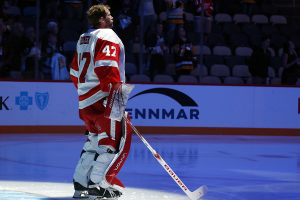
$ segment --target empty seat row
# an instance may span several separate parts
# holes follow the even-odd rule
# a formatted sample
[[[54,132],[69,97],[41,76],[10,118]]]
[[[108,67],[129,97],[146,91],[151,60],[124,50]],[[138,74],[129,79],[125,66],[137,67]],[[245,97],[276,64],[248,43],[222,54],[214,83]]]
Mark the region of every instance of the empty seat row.
[[[278,27],[275,25],[267,24],[263,25],[260,27],[254,24],[245,24],[241,26],[237,24],[228,23],[223,26],[220,25],[216,23],[213,23],[212,26],[211,32],[214,33],[224,33],[229,35],[232,34],[243,33],[249,36],[254,34],[258,34],[261,33],[267,35],[278,34],[282,34],[287,37],[298,35],[298,33],[297,28],[291,25],[284,25],[280,27]]]
[[[193,69],[190,73],[190,75],[195,76],[200,76],[200,72],[202,76],[206,76],[208,75],[222,77],[232,76],[239,77],[250,77],[252,73],[250,73],[247,65],[236,65],[231,69],[225,65],[222,65],[218,64],[214,65],[208,70],[206,66],[202,66],[202,70],[200,69],[200,65],[198,64],[197,68]],[[131,63],[125,63],[125,67],[126,75],[136,75],[138,70],[135,64]],[[283,69],[283,67],[279,68],[277,75],[276,72],[272,67],[268,67],[268,77],[272,78],[277,77],[281,77]],[[174,76],[176,75],[175,66],[174,64],[170,64],[166,66],[166,74],[169,75]]]
[[[211,20],[216,22],[219,23],[225,22],[244,23],[249,23],[251,22],[260,24],[261,23],[266,24],[270,22],[270,23],[275,24],[287,24],[287,21],[285,17],[281,15],[273,15],[270,17],[270,21],[269,19],[266,15],[258,14],[252,16],[250,20],[250,18],[248,15],[244,14],[235,14],[232,18],[229,14],[225,13],[218,13],[220,14],[216,14],[214,18],[212,17],[211,16],[212,19]],[[160,19],[163,21],[167,20],[167,13],[165,12],[161,12],[158,17]],[[193,14],[186,12],[186,20],[191,21],[193,21]]]
[[[221,83],[228,84],[252,84],[252,77],[248,77],[246,80],[239,77],[229,76],[224,78],[223,81],[218,77],[216,76],[205,76],[199,81],[197,80],[199,79],[194,76],[190,75],[183,75],[178,78],[178,83],[197,83],[218,84],[223,84]],[[168,83],[173,83],[174,81],[173,77],[169,75],[156,75],[153,80],[153,82]],[[146,75],[134,75],[130,77],[130,82],[151,82],[150,78]],[[281,78],[271,78],[269,84],[274,85],[281,85]],[[298,79],[298,81],[296,85],[300,85],[300,79]]]
[[[251,22],[257,24],[266,24],[270,22],[270,23],[275,24],[287,24],[287,21],[285,17],[281,15],[273,15],[270,17],[270,21],[269,19],[266,15],[256,14],[258,15],[253,15],[250,21],[250,17],[244,14],[235,14],[233,17],[233,18],[228,14],[224,13],[220,13],[215,15],[214,21],[218,22],[216,23],[226,22],[245,23],[249,23]]]
[[[265,35],[258,33],[260,34],[254,34],[249,36],[245,34],[240,33],[228,35],[228,38],[226,42],[223,33],[212,33],[208,35],[207,42],[208,46],[212,47],[215,46],[225,46],[229,45],[240,46],[247,46],[245,47],[252,46],[261,46],[261,38]],[[271,46],[278,49],[282,47],[284,43],[285,43],[289,40],[286,36],[278,34],[274,34],[270,36],[271,42]],[[290,40],[294,39],[295,40],[299,40],[298,37],[300,36],[294,36],[290,38]],[[192,39],[192,43],[194,43],[192,37],[189,39]]]
[[[10,7],[7,12],[9,15],[16,16],[21,16],[22,14],[21,9],[19,7],[15,6],[10,6]],[[36,7],[25,7],[23,11],[23,15],[26,16],[35,16],[36,14]]]

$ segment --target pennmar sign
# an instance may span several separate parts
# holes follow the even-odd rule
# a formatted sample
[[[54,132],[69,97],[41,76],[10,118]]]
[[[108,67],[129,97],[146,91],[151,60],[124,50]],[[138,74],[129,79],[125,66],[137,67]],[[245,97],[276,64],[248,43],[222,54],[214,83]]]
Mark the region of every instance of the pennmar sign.
[[[244,86],[188,85],[139,84],[135,84],[135,88],[131,92],[126,108],[131,118],[133,125],[139,127],[190,127],[229,128],[259,128],[282,129],[300,129],[300,87],[266,87]],[[78,97],[76,89],[72,83],[60,82],[22,82],[2,81],[0,91],[0,126],[84,126],[84,122],[79,119],[78,108],[79,110]]]

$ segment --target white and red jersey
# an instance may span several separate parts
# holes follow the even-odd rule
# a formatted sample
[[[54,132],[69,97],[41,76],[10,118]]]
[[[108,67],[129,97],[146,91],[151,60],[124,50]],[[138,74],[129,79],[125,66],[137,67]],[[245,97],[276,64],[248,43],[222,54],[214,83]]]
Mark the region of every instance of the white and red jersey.
[[[194,16],[201,16],[201,0],[193,0],[194,4]],[[204,11],[209,13],[211,15],[213,11],[213,5],[212,0],[204,0]],[[206,14],[205,12],[205,16],[207,16]]]
[[[115,32],[111,29],[90,29],[89,31],[81,35],[78,42],[75,56],[70,69],[71,78],[78,91],[79,99],[79,109],[82,109],[93,104],[101,99],[108,96],[111,85],[113,85],[117,82],[125,82],[125,57],[124,46],[122,42]]]

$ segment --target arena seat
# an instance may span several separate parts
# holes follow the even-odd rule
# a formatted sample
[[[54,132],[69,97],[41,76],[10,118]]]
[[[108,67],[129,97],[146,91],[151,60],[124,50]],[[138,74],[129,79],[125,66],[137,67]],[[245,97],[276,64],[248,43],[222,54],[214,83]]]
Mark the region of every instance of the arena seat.
[[[233,17],[233,21],[236,23],[250,23],[250,17],[248,15],[244,14],[235,14]]]
[[[255,15],[253,15],[251,19],[252,22],[256,24],[268,24],[269,22],[268,18],[266,17],[268,16],[257,14]]]
[[[283,53],[283,48],[280,48],[278,51],[278,56],[281,57]]]
[[[224,80],[224,83],[227,84],[244,84],[244,82],[242,78],[238,77],[228,76],[230,77],[226,77]]]
[[[150,78],[146,75],[141,75],[141,76],[136,74],[134,75],[133,75],[130,77],[130,81],[133,82],[151,82]]]
[[[230,70],[226,65],[222,65],[216,64],[212,66],[211,65],[210,71],[210,75],[213,76],[225,77],[230,76]]]
[[[74,42],[68,41],[70,42],[65,42],[63,46],[64,51],[76,51],[77,42],[73,41]]]
[[[167,19],[167,13],[165,12],[161,12],[159,15],[159,19],[163,20],[161,21],[166,21]]]
[[[168,75],[172,75],[170,76],[175,75],[176,75],[175,64],[171,63],[173,64],[168,64],[166,67],[166,74]]]
[[[220,78],[219,78],[215,76],[204,76],[201,81],[201,83],[208,83],[217,84],[221,84],[221,82]]]
[[[281,78],[273,78],[270,83],[272,85],[281,85]]]
[[[203,55],[211,55],[211,51],[209,47],[204,45],[203,46]],[[201,51],[201,47],[199,45],[195,45],[197,46],[194,46],[195,52],[196,55],[200,55]]]
[[[280,33],[287,37],[289,37],[296,36],[298,33],[297,28],[291,25],[283,25],[285,26],[281,26],[280,29]]]
[[[24,16],[36,16],[36,7],[25,7],[23,11]]]
[[[234,55],[230,56],[227,56],[225,59],[225,64],[231,69],[236,65],[245,65],[245,58],[243,56],[239,56]]]
[[[137,66],[135,64],[131,63],[125,63],[125,67],[126,75],[129,74],[137,74]]]
[[[275,52],[273,48],[269,47],[268,49],[271,53],[271,56],[274,57],[275,57]]]
[[[278,69],[278,77],[281,77],[282,75],[282,73],[284,69],[285,68],[281,67]]]
[[[174,81],[174,80],[171,76],[167,75],[156,75],[153,80],[153,82],[157,82],[168,83],[173,83]]]
[[[225,56],[229,56],[231,55],[231,51],[229,47],[225,46],[215,46],[213,49],[213,54],[216,55]]]
[[[277,77],[276,76],[275,70],[271,67],[268,67],[268,77],[273,78]]]
[[[210,68],[212,65],[217,64],[224,64],[224,60],[222,56],[216,55],[207,55],[206,57],[205,55],[204,62],[205,66],[208,68]]]
[[[248,39],[247,35],[243,34],[232,34],[230,37],[230,41],[233,45],[237,46],[241,46],[241,47],[245,46],[249,46]]]
[[[178,79],[178,83],[198,83],[198,81],[196,77],[191,75],[181,75]]]
[[[232,22],[232,19],[230,15],[225,13],[219,13],[215,15],[215,17],[214,21],[218,23],[222,22],[229,23],[227,22]]]
[[[265,35],[269,35],[269,36],[273,34],[278,34],[279,32],[278,28],[276,26],[268,24],[269,25],[263,25],[261,28],[261,33],[263,33]]]
[[[232,70],[232,76],[239,77],[249,77],[251,76],[251,72],[250,74],[249,69],[247,65],[237,65],[233,67]]]
[[[252,84],[252,77],[248,77],[246,83],[247,84]]]
[[[260,32],[260,30],[258,26],[253,24],[247,24],[243,25],[242,29],[243,33],[247,34],[249,36],[256,34],[259,34]]]
[[[249,47],[237,47],[235,51],[235,54],[239,56],[245,56],[250,57],[252,54],[253,50]]]
[[[7,9],[7,14],[11,16],[20,16],[21,15],[21,11],[19,7],[15,6],[10,6],[8,10]]]
[[[195,76],[199,76],[199,71],[200,63],[199,65],[198,63],[197,68],[193,69],[190,73],[190,75]],[[208,74],[208,72],[206,66],[203,65],[202,72],[202,76],[207,76]]]
[[[287,21],[285,17],[281,15],[272,15],[270,18],[270,22],[273,24],[287,24]]]
[[[233,34],[237,34],[241,33],[241,27],[240,29],[239,25],[235,24],[227,23],[229,24],[225,24],[223,27],[223,31],[224,33],[229,35]]]

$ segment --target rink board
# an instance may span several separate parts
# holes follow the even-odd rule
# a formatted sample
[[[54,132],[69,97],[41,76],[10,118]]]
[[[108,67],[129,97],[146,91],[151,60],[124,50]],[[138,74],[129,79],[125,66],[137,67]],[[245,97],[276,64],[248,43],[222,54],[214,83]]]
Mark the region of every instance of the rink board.
[[[188,134],[220,134],[273,135],[300,135],[300,87],[274,87],[268,86],[264,87],[244,86],[198,85],[136,84],[130,96],[126,109],[130,116],[133,124],[143,133]],[[25,132],[52,133],[71,133],[84,131],[84,123],[78,118],[78,97],[77,92],[73,84],[68,82],[23,82],[1,81],[0,94],[0,133],[20,133]]]

